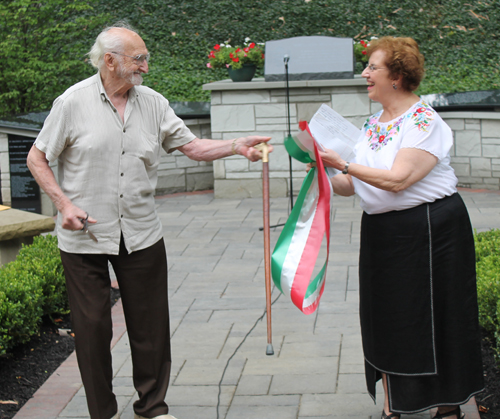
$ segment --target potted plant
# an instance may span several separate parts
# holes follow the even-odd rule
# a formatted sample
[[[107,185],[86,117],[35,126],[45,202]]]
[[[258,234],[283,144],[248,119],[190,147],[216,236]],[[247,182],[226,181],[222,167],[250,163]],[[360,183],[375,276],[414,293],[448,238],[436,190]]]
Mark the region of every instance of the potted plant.
[[[370,44],[370,41],[361,40],[357,42],[354,40],[354,52],[356,63],[356,73],[362,73],[368,63],[367,50]],[[372,35],[371,39],[376,39],[378,38]]]
[[[361,73],[364,69],[368,61],[367,52],[367,48],[369,44],[365,41],[364,40],[360,40],[359,42],[354,41],[354,52],[356,63],[356,73]]]
[[[257,68],[262,68],[264,65],[264,56],[263,45],[250,42],[250,38],[246,38],[243,46],[232,47],[231,45],[222,43],[215,45],[208,55],[209,62],[207,64],[207,68],[227,68],[229,76],[233,81],[250,81],[253,77]]]

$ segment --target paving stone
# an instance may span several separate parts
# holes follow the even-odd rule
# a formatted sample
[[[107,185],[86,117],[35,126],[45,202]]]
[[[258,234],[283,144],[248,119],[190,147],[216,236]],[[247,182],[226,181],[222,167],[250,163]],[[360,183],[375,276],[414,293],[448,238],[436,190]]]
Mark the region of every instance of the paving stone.
[[[382,404],[380,408],[376,407],[368,394],[358,395],[360,394],[307,394],[302,397],[299,415],[299,418],[305,418],[310,416],[327,417],[343,417],[364,418],[369,419],[371,415],[377,415],[379,418],[382,408]]]
[[[297,415],[298,407],[292,406],[241,406],[233,407],[231,406],[228,411],[226,419],[261,419],[265,418],[274,419],[296,419]]]
[[[206,360],[192,359],[187,359],[181,370],[177,376],[174,383],[176,385],[218,385],[222,378],[223,371],[226,364],[226,360],[212,360],[208,363]],[[223,384],[236,385],[238,381],[245,364],[245,360],[237,358],[233,358],[227,369],[222,382]]]
[[[301,398],[297,395],[278,395],[256,396],[244,396],[236,395],[234,398],[231,406],[237,407],[240,406],[262,406],[266,407],[281,406],[298,406]]]
[[[334,357],[317,357],[313,359],[309,359],[304,357],[300,358],[285,358],[271,357],[267,358],[261,357],[247,360],[244,371],[244,375],[259,375],[270,374],[274,375],[295,373],[293,374],[327,374],[336,375],[337,372],[338,358]]]
[[[60,413],[59,417],[74,417],[89,418],[89,416],[86,398],[84,395],[77,395],[70,401],[64,410]]]
[[[215,406],[217,402],[219,387],[215,385],[195,385],[191,386],[179,385],[170,385],[167,395],[167,402],[173,406],[189,406],[208,407]],[[222,406],[228,406],[233,398],[236,386],[223,385],[225,386],[221,386],[221,397],[220,402]]]
[[[269,390],[271,383],[272,377],[271,375],[255,376],[245,376],[245,375],[241,377],[237,387],[236,395],[241,396],[250,396],[264,395],[269,394]]]
[[[366,382],[364,373],[358,374],[348,373],[350,374],[339,374],[338,379],[337,389],[336,393],[341,394],[353,394],[368,393],[366,386]]]
[[[286,336],[280,353],[280,358],[296,358],[302,355],[307,358],[312,359],[316,357],[338,357],[340,349],[340,341],[334,341],[326,339],[319,339],[318,337],[312,336],[308,342],[288,342]]]
[[[335,393],[336,389],[336,383],[337,379],[336,374],[281,374],[273,376],[269,394],[310,394]]]

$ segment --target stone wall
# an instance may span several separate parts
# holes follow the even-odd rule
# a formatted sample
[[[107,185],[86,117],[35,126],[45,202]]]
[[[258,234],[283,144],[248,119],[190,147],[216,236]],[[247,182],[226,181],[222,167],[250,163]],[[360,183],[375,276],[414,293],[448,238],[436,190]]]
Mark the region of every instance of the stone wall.
[[[274,151],[270,156],[270,196],[289,196],[289,159],[282,142],[288,133],[287,124],[286,90],[284,82],[266,82],[262,79],[255,79],[251,82],[237,83],[227,80],[204,85],[203,89],[211,91],[211,111],[212,139],[226,139],[253,134],[271,136]],[[441,112],[440,114],[455,132],[455,146],[451,152],[453,164],[461,186],[477,188],[500,189],[500,112]],[[365,80],[360,78],[343,80],[294,81],[289,83],[290,91],[290,114],[292,135],[297,132],[299,120],[309,120],[323,103],[327,104],[360,129],[367,117],[381,109],[381,105],[368,99]],[[215,197],[255,197],[261,195],[261,162],[250,163],[241,156],[235,156],[214,162]],[[305,166],[293,160],[293,193],[297,194],[305,174]]]
[[[156,191],[156,195],[161,195],[169,193],[203,190],[212,189],[214,183],[212,162],[199,162],[191,160],[182,153],[178,151],[168,154],[163,149],[161,159],[158,171],[158,182]],[[210,119],[200,119],[184,120],[185,123],[198,138],[211,138]]]
[[[440,115],[453,130],[455,142],[452,152],[452,165],[459,180],[459,186],[470,188],[482,188],[494,190],[500,190],[500,112],[441,112]]]
[[[158,172],[158,182],[156,194],[161,195],[169,193],[212,189],[214,183],[212,162],[197,162],[189,159],[179,151],[175,151],[168,155],[163,149]],[[31,131],[0,128],[0,159],[1,181],[1,191],[4,205],[11,205],[10,171],[8,147],[8,133],[29,137],[32,137],[34,142],[38,132]],[[200,138],[211,138],[209,117],[201,119],[187,119],[184,121],[196,136]],[[46,194],[42,192],[41,196],[42,206],[42,214],[47,215],[54,215],[56,212],[52,203]],[[51,166],[57,178],[57,164],[53,163]]]

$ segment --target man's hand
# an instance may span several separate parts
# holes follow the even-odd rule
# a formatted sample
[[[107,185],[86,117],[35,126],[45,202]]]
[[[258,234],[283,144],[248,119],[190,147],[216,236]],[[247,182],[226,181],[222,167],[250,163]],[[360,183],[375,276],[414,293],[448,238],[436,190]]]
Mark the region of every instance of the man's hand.
[[[87,217],[87,213],[78,207],[70,203],[61,208],[60,212],[62,216],[62,224],[61,224],[64,229],[73,230],[71,231],[81,230],[84,226],[84,221]],[[92,224],[98,221],[89,216],[87,221]]]
[[[254,136],[247,136],[249,137],[244,137],[233,140],[234,142],[234,149],[236,153],[242,155],[251,161],[254,162],[262,159],[262,152],[254,147],[256,145],[264,142],[268,142],[272,137]],[[272,152],[273,148],[272,145],[268,145],[268,152]]]

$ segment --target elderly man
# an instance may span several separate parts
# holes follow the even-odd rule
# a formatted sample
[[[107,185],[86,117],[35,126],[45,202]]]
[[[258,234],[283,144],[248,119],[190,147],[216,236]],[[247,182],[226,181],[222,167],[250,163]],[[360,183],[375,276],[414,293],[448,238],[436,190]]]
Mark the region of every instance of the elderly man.
[[[112,390],[112,368],[110,348],[112,333],[108,263],[112,263],[120,288],[133,360],[133,380],[140,399],[134,403],[135,419],[152,418],[171,419],[165,399],[171,367],[169,320],[167,293],[167,264],[160,220],[155,210],[154,196],[161,147],[168,152],[178,149],[192,160],[209,161],[239,153],[254,162],[261,158],[261,152],[252,147],[271,138],[256,136],[220,141],[197,138],[174,113],[165,97],[142,85],[142,73],[148,73],[149,52],[139,34],[129,28],[115,26],[105,29],[98,37],[89,55],[92,63],[98,70],[97,74],[71,87],[54,102],[52,110],[28,156],[28,166],[39,184],[53,201],[58,210],[57,233],[66,279],[75,336],[77,356],[91,419],[119,419],[116,398]],[[48,162],[58,159],[59,185]]]

